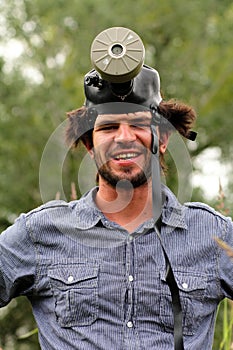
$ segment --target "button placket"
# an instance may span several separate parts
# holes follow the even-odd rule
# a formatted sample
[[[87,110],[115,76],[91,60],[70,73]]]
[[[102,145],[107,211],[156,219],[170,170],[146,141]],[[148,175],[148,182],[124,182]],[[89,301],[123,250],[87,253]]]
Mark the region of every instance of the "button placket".
[[[132,275],[129,275],[128,278],[129,282],[133,282],[134,278]]]
[[[128,328],[133,328],[133,322],[132,321],[128,321],[126,325],[127,325]]]
[[[134,237],[128,236],[126,247],[126,281],[125,302],[125,320],[127,328],[132,328],[133,326],[132,320],[133,306],[134,301],[133,298],[133,286],[132,282],[134,281],[134,277],[132,273],[134,271],[133,262],[133,255],[134,257],[133,251],[133,247],[134,243],[131,239]]]

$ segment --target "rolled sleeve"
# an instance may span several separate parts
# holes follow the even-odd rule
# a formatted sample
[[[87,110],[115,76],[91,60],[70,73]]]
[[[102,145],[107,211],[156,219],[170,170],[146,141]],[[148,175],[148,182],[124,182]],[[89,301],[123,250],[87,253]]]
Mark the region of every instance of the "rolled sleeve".
[[[220,280],[223,292],[225,297],[232,299],[233,299],[233,255],[232,258],[224,248],[220,247],[219,262],[219,268]],[[226,220],[224,229],[222,231],[222,237],[220,237],[229,247],[233,254],[233,223],[231,219],[229,218],[230,219]]]
[[[30,294],[32,291],[35,273],[35,251],[30,236],[27,231],[26,226],[25,216],[23,213],[16,221],[16,222],[0,235],[0,306],[4,306],[13,298],[20,295]]]

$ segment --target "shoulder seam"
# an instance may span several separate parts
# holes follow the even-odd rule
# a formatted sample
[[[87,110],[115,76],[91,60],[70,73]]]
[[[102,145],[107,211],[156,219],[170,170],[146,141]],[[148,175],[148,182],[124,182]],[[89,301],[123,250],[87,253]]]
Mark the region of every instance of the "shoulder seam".
[[[188,203],[184,203],[184,206],[188,208],[204,210],[212,214],[213,215],[217,216],[221,218],[226,221],[230,218],[222,214],[218,211],[212,207],[204,203],[198,202],[186,202]]]
[[[63,201],[58,201],[54,200],[47,203],[43,204],[40,206],[32,210],[25,214],[27,218],[28,217],[32,215],[48,209],[48,210],[50,209],[62,207],[67,207],[69,206],[67,202]]]

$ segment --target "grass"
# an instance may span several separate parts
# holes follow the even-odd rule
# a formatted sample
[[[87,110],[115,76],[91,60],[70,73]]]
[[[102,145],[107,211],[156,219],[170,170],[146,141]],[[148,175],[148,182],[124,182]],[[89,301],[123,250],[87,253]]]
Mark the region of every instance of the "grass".
[[[216,323],[215,337],[214,340],[213,350],[233,350],[233,301],[228,299],[224,299],[219,305]],[[225,196],[220,182],[219,185],[219,194],[216,209],[224,215],[226,216],[229,215],[229,210],[225,204]],[[222,249],[224,249],[226,253],[229,257],[233,259],[233,252],[232,248],[227,245],[226,243],[219,239],[215,238],[216,241]]]

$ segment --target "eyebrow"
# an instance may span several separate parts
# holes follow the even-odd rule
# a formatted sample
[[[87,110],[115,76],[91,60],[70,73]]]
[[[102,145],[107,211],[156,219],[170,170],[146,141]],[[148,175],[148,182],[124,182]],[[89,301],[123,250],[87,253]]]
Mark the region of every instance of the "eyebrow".
[[[133,124],[144,123],[148,123],[148,125],[150,124],[151,120],[152,119],[147,116],[136,116],[132,118],[128,117],[129,118],[124,118],[117,120],[113,118],[114,119],[104,119],[104,117],[103,116],[103,120],[100,120],[95,123],[95,127],[101,126],[104,125],[118,124],[123,123],[127,123],[133,125]],[[97,117],[96,121],[98,119]]]

